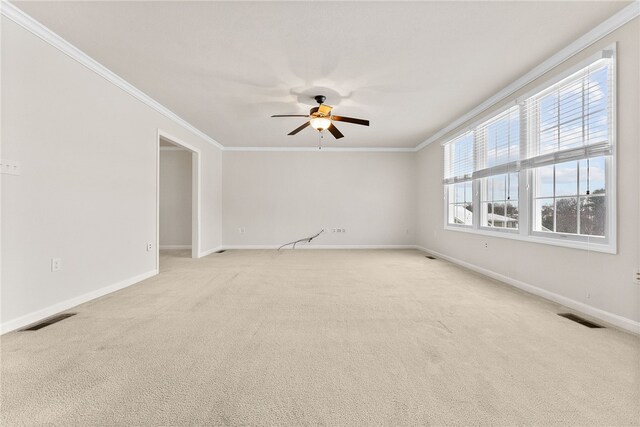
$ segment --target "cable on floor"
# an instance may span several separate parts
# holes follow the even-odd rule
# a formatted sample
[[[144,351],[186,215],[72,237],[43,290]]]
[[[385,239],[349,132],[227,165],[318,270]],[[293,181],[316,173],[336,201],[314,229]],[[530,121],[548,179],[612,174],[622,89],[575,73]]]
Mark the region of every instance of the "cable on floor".
[[[278,251],[286,246],[291,245],[293,245],[292,249],[295,249],[295,245],[298,243],[306,241],[306,242],[310,242],[324,232],[323,228],[320,232],[313,236],[301,239],[291,242],[284,244],[278,248]]]

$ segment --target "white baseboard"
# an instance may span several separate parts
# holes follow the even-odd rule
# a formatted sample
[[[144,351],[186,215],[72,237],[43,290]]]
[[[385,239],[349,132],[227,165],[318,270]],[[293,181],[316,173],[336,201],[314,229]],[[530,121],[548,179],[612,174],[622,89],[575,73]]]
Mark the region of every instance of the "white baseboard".
[[[190,249],[193,247],[190,245],[159,245],[159,250],[177,250],[186,249]]]
[[[416,245],[305,245],[300,243],[296,246],[296,250],[299,249],[416,249]],[[222,250],[275,250],[279,248],[279,245],[224,245],[200,252],[199,257],[203,257]],[[291,249],[290,245],[282,250]]]
[[[640,322],[635,321],[603,310],[538,287],[509,277],[464,261],[458,259],[420,246],[416,246],[417,249],[453,263],[464,267],[505,283],[511,285],[524,291],[543,298],[557,303],[617,327],[636,334],[640,334]]]
[[[90,292],[55,304],[45,308],[3,323],[0,326],[0,334],[4,334],[28,325],[86,302],[127,287],[158,274],[158,270],[153,270],[146,273],[126,279],[116,283]]]
[[[218,246],[204,251],[199,252],[198,256],[199,258],[210,255],[211,254],[224,249],[222,246]]]
[[[416,249],[416,245],[310,245],[302,243],[298,243],[296,246],[296,250],[301,249],[307,249],[311,250],[318,249]],[[269,250],[278,249],[281,245],[231,245],[227,246],[222,246],[224,250]],[[292,247],[290,245],[282,249],[290,250]]]

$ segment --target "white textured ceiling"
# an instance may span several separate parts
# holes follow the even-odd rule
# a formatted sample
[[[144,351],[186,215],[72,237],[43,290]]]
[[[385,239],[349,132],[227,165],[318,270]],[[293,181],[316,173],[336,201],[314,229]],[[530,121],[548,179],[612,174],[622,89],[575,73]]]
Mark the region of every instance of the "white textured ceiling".
[[[315,102],[309,96],[322,93],[338,115],[370,119],[370,128],[344,123],[337,125],[346,137],[336,142],[327,134],[324,145],[348,147],[413,147],[627,5],[628,2],[589,1],[493,2],[333,2],[14,2],[17,6],[98,61],[225,146],[309,147],[318,143],[318,134],[309,127],[295,136],[285,135],[305,121],[298,118],[269,118],[271,114],[306,113]]]

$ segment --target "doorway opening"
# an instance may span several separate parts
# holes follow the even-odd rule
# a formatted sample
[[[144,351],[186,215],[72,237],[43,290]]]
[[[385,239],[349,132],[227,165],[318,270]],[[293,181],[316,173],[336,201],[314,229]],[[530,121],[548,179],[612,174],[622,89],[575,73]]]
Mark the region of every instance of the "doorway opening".
[[[158,131],[157,170],[157,209],[156,266],[160,267],[160,251],[168,250],[177,251],[174,255],[180,255],[199,259],[200,247],[199,241],[200,195],[200,152],[195,148],[164,132]]]

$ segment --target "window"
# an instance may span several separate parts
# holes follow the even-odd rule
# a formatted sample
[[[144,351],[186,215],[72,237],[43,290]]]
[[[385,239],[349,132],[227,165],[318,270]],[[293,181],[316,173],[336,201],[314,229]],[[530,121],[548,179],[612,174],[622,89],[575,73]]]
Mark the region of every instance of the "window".
[[[533,149],[537,155],[560,152],[565,150],[603,143],[608,144],[609,140],[609,68],[607,60],[601,60],[528,100],[528,107],[536,128],[531,132],[534,139]]]
[[[606,164],[604,156],[598,158],[567,162],[538,168],[535,172],[535,185],[536,189],[534,215],[534,230],[548,233],[552,232],[591,236],[605,236],[606,214],[606,185],[605,172]]]
[[[474,138],[473,133],[469,132],[447,143],[445,150],[445,181],[449,183],[471,180],[474,167]]]
[[[478,126],[479,140],[479,145],[482,152],[482,168],[492,168],[511,163],[520,159],[520,110],[519,106],[515,106],[503,113]]]
[[[481,226],[502,229],[518,229],[518,162],[521,157],[520,134],[520,106],[515,106],[479,125],[476,131],[476,142],[479,154],[477,164],[479,168],[475,173],[475,177],[482,178],[480,198],[481,202]]]
[[[445,165],[446,226],[455,229],[569,246],[615,253],[615,193],[613,171],[614,162],[615,110],[614,62],[615,47],[610,47],[552,83],[521,100],[513,102],[510,107],[470,127],[467,132],[443,144]]]
[[[482,184],[481,198],[482,210],[482,226],[496,228],[518,230],[518,173],[511,173],[493,176],[483,179]]]
[[[607,164],[606,160],[612,149],[610,125],[612,115],[611,88],[611,58],[601,58],[565,79],[533,96],[527,100],[528,117],[531,124],[529,163],[536,166],[533,171],[533,191],[534,197],[532,230],[539,233],[606,238],[607,194],[606,188]]]
[[[448,224],[473,225],[473,220],[472,186],[472,181],[466,181],[466,182],[451,184],[448,187],[449,208],[448,209],[449,215]]]
[[[448,216],[448,223],[460,225],[473,225],[473,205],[472,176],[474,165],[474,140],[473,133],[467,133],[452,141],[446,146],[445,153],[445,183],[447,184]]]

